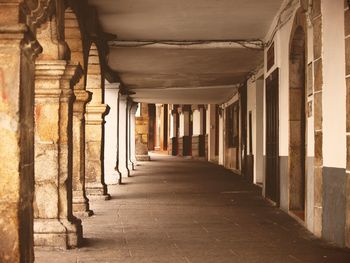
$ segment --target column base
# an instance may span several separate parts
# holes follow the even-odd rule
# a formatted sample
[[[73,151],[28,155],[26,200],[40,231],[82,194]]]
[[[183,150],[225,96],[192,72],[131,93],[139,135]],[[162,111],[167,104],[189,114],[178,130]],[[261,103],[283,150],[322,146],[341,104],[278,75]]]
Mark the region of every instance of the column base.
[[[151,160],[149,155],[136,155],[136,160],[139,161],[150,161]]]
[[[126,168],[122,168],[124,169],[119,169],[120,175],[121,173],[122,178],[126,178],[130,176],[130,171]]]
[[[84,197],[78,198],[74,198],[73,196],[73,214],[78,217],[89,217],[93,215],[94,213],[93,211],[89,209],[89,202],[87,198],[82,198]],[[77,195],[82,196],[82,193],[78,192],[79,193],[74,192],[72,196]]]
[[[111,197],[107,192],[107,186],[105,185],[99,184],[95,184],[87,183],[86,186],[86,195],[87,195],[89,200],[110,200],[111,198]]]
[[[134,168],[134,164],[130,162],[129,161],[128,166],[129,171],[131,171],[136,170]]]
[[[112,173],[105,173],[105,183],[107,186],[110,185],[117,185],[119,183],[120,175],[118,171],[117,170]]]
[[[41,247],[64,249],[76,248],[80,246],[82,242],[82,229],[81,220],[74,218],[74,224],[66,219],[34,219],[34,246]]]
[[[180,137],[178,143],[178,155],[181,156],[191,156],[192,154],[192,137],[188,136],[182,136],[184,137]]]
[[[200,135],[196,136],[192,136],[192,156],[197,158],[200,157],[205,157],[205,136],[203,135]]]

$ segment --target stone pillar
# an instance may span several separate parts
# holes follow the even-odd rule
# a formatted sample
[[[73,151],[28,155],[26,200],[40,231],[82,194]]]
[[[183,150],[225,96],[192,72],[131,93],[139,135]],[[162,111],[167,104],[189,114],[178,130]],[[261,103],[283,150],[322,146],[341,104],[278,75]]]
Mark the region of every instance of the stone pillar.
[[[177,113],[178,115],[177,108],[173,105],[172,105],[169,110],[169,147],[168,151],[170,155],[176,156],[178,151],[177,129]]]
[[[205,147],[204,153],[205,151],[205,156],[206,160],[209,160],[209,136],[210,124],[208,115],[209,113],[209,105],[204,105],[204,121],[205,119],[204,128],[205,126],[204,134],[205,140],[204,138],[205,143]]]
[[[203,106],[194,105],[192,106],[193,116],[193,125],[192,146],[192,156],[195,157],[205,157],[205,146],[204,121],[204,115],[205,117],[204,110],[205,110]]]
[[[218,111],[219,111],[218,130],[219,128],[219,150],[218,163],[221,165],[225,165],[225,139],[224,141],[225,135],[225,124],[224,120],[225,110],[220,107]]]
[[[315,0],[313,4],[312,20],[313,26],[314,56],[314,118],[315,140],[314,176],[314,189],[315,193],[314,198],[314,234],[320,238],[322,235],[322,227],[323,199],[322,195],[323,179],[323,105],[322,107],[323,99],[323,69],[322,46],[322,27],[323,25],[321,9],[321,0]]]
[[[74,88],[75,100],[73,104],[73,185],[73,211],[74,215],[79,217],[90,216],[93,214],[93,211],[89,209],[89,200],[86,195],[85,188],[85,110],[86,104],[89,100],[91,95],[89,92],[85,91],[83,86],[77,85]]]
[[[86,192],[89,198],[101,198],[106,200],[110,200],[110,196],[107,192],[107,187],[104,181],[103,167],[102,164],[103,160],[102,156],[103,142],[102,136],[104,120],[104,115],[107,110],[107,105],[100,102],[100,104],[91,102],[87,104],[86,115],[86,163],[85,167],[86,175]]]
[[[104,168],[105,180],[106,184],[117,184],[120,180],[120,176],[117,170],[117,163],[118,141],[118,102],[120,83],[111,83],[105,82],[105,102],[109,105],[110,109],[109,113],[105,118],[104,141],[104,157]]]
[[[184,106],[178,108],[180,116],[179,117],[179,129],[180,129],[179,133],[178,150],[178,154],[181,156],[189,156],[191,151],[191,147],[190,128],[190,113],[191,107],[189,106]]]
[[[216,145],[215,144],[216,137],[215,139],[216,128],[218,124],[215,123],[216,117],[216,106],[215,104],[211,104],[209,105],[208,106],[207,122],[208,124],[207,128],[208,134],[208,160],[210,161],[214,161],[216,160],[215,149]]]
[[[126,140],[127,146],[127,166],[129,170],[130,171],[134,170],[134,165],[132,161],[131,160],[131,114],[132,102],[128,97],[127,108],[127,117],[126,115],[127,121],[127,142]]]
[[[71,123],[72,99],[73,92],[72,87],[80,77],[81,73],[76,65],[72,65],[63,60],[38,60],[36,64],[35,111],[35,190],[34,213],[35,218],[34,225],[34,242],[36,246],[43,246],[63,248],[70,248],[79,246],[82,238],[82,229],[80,220],[72,216],[72,206],[70,182],[72,174],[70,161],[72,152],[70,147],[71,143],[70,132]]]
[[[34,91],[34,75],[35,67],[34,63],[36,56],[41,50],[40,45],[31,36],[24,25],[10,27],[8,31],[3,26],[0,35],[0,139],[0,212],[1,216],[0,225],[0,262],[7,263],[33,262],[34,258],[33,247],[33,215],[34,157],[34,101],[33,97]],[[18,8],[5,3],[4,7],[0,2],[1,25],[3,19],[18,17]]]
[[[132,102],[130,106],[129,123],[129,160],[132,165],[132,169],[135,170],[135,166],[137,165],[136,156],[136,140],[135,136],[136,130],[135,132],[136,126],[136,112],[138,108],[138,103],[134,103]]]
[[[119,140],[118,161],[118,171],[121,173],[122,177],[129,177],[128,161],[127,154],[127,129],[128,131],[127,124],[128,124],[127,117],[128,113],[127,110],[127,106],[128,96],[126,95],[120,95],[119,98]]]
[[[136,135],[135,141],[136,147],[136,160],[139,161],[148,161],[150,160],[150,156],[148,154],[148,135],[149,121],[149,117],[148,104],[142,103],[140,105],[140,116],[136,117],[136,125],[135,129]]]

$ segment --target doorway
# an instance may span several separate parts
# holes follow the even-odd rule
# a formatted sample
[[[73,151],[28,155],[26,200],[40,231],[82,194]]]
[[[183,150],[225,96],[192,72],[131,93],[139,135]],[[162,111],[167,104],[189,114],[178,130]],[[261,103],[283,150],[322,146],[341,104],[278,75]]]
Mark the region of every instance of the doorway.
[[[279,84],[279,71],[277,68],[266,80],[266,197],[278,205],[279,205],[280,196],[279,185],[280,178],[279,177],[279,96],[278,92]]]
[[[302,27],[297,27],[291,40],[291,47],[289,61],[290,78],[289,97],[289,163],[288,167],[289,173],[289,210],[301,219],[305,220],[305,198],[306,186],[305,181],[306,173],[305,171],[306,167],[305,163],[306,157],[306,92],[305,84],[306,80],[306,60],[305,62],[306,48],[305,33]]]

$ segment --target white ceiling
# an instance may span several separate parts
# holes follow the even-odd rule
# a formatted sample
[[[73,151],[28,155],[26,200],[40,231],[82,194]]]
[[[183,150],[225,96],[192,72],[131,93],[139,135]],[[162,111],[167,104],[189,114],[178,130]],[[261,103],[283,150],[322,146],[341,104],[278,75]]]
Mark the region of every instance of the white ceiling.
[[[215,45],[173,46],[158,45],[142,47],[112,47],[108,60],[111,68],[119,73],[122,81],[128,88],[137,93],[133,96],[136,101],[142,101],[162,103],[216,103],[225,101],[229,95],[233,93],[232,85],[242,82],[247,74],[256,68],[263,61],[263,52],[242,47],[238,45]],[[221,40],[250,40],[263,39],[280,7],[284,0],[154,0],[89,0],[90,4],[96,6],[104,32],[116,34],[119,40],[126,41],[176,41]]]

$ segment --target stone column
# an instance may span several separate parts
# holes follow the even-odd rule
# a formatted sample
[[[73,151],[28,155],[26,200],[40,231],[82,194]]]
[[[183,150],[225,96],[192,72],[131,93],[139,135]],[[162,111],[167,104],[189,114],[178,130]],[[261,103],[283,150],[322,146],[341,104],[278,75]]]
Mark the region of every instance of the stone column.
[[[216,161],[215,149],[216,145],[216,141],[215,135],[217,127],[218,129],[218,125],[216,122],[216,105],[214,104],[210,104],[209,106],[208,104],[207,124],[208,124],[207,128],[208,134],[208,160],[211,161]]]
[[[69,145],[71,141],[69,129],[71,124],[72,96],[72,87],[77,81],[81,75],[76,65],[72,65],[63,60],[41,60],[36,62],[35,113],[35,190],[34,213],[35,218],[34,225],[34,242],[36,246],[43,246],[63,248],[70,248],[79,246],[82,238],[82,229],[80,221],[72,216],[71,188],[69,189],[72,172],[70,168],[71,152]]]
[[[178,125],[177,120],[178,111],[176,106],[175,108],[175,105],[172,105],[169,109],[169,132],[169,154],[176,156],[178,152],[178,146],[177,129]]]
[[[8,28],[2,27],[0,35],[0,138],[0,212],[1,216],[0,225],[0,262],[7,263],[33,262],[34,258],[33,247],[33,215],[34,157],[34,101],[33,97],[34,91],[34,73],[35,67],[34,63],[36,56],[41,50],[40,45],[31,36],[24,25],[19,25]],[[12,18],[18,17],[18,9],[5,3],[5,7],[0,3],[0,14],[2,19],[7,19],[7,16],[12,16],[11,11],[15,13]]]
[[[135,170],[134,169],[134,165],[132,161],[131,160],[131,113],[132,103],[131,99],[128,99],[127,106],[127,113],[126,111],[127,117],[126,115],[127,121],[127,132],[126,130],[127,136],[127,142],[126,140],[127,146],[127,164],[129,171]]]
[[[132,165],[132,169],[135,170],[135,166],[137,165],[136,158],[136,140],[135,136],[136,122],[136,112],[138,108],[138,103],[131,102],[130,104],[129,125],[129,161]]]
[[[118,99],[119,93],[120,83],[111,83],[105,82],[105,102],[109,105],[110,109],[109,114],[105,117],[104,142],[105,147],[104,148],[104,166],[105,182],[108,184],[116,184],[120,181],[120,176],[116,168],[117,164],[118,140]]]
[[[74,90],[75,100],[73,104],[73,211],[74,215],[79,217],[84,216],[91,216],[93,213],[93,211],[89,209],[89,200],[86,195],[85,190],[85,110],[86,104],[89,100],[91,95],[89,92],[85,91],[83,86],[75,85]]]
[[[323,213],[323,197],[322,193],[323,183],[323,81],[323,54],[322,50],[323,44],[322,40],[323,38],[323,25],[321,7],[322,0],[315,0],[313,4],[312,19],[313,26],[314,56],[314,123],[315,145],[314,172],[314,187],[315,191],[314,200],[314,229],[313,233],[318,237],[322,237]]]
[[[162,150],[161,143],[161,134],[162,116],[162,104],[156,104],[155,106],[156,110],[155,121],[155,150],[157,151]]]
[[[181,156],[189,156],[190,154],[191,148],[190,127],[190,114],[191,106],[187,105],[187,106],[180,107],[178,108],[179,112],[179,124],[180,130],[179,134],[178,149],[178,154]]]
[[[135,131],[136,135],[135,141],[136,139],[135,145],[136,143],[136,160],[139,161],[148,161],[150,160],[150,156],[148,154],[148,137],[149,119],[148,104],[142,103],[140,105],[140,116],[136,117],[136,124]]]
[[[107,110],[108,105],[102,104],[101,99],[99,102],[93,101],[88,104],[86,110],[86,161],[85,165],[86,179],[86,192],[89,198],[101,198],[106,200],[110,200],[110,196],[107,192],[107,185],[105,184],[102,164],[103,160],[102,154],[103,144],[103,132],[104,116]],[[95,95],[94,91],[92,96]]]
[[[122,177],[128,177],[129,175],[128,163],[127,152],[127,123],[128,125],[127,116],[127,104],[128,96],[126,95],[120,95],[119,98],[119,140],[118,161],[118,171],[121,173]]]
[[[203,106],[194,105],[192,106],[193,114],[193,125],[192,146],[192,156],[195,157],[205,157],[205,145],[204,124],[204,110],[205,110]]]

